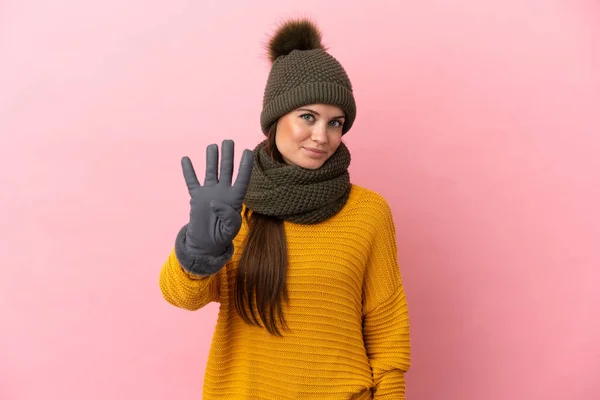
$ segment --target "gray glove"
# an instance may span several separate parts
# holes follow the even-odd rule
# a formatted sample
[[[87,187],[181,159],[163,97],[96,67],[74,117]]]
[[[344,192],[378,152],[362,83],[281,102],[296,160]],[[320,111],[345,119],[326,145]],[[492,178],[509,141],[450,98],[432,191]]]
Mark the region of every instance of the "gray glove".
[[[184,176],[191,198],[190,203],[190,221],[182,228],[177,236],[175,248],[177,258],[184,269],[196,275],[207,276],[218,272],[233,255],[233,240],[241,228],[242,220],[241,212],[243,200],[245,196],[252,171],[253,161],[253,152],[247,149],[243,153],[236,181],[232,186],[234,151],[234,141],[225,139],[222,144],[222,158],[220,170],[220,176],[217,177],[219,157],[218,147],[215,143],[206,147],[206,169],[204,185],[200,185],[189,157],[183,157],[181,162]]]

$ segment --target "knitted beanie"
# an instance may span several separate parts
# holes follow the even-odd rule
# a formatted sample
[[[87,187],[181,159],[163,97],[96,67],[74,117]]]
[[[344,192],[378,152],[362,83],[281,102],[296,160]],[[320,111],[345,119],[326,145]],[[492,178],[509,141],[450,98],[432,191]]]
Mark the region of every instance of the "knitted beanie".
[[[262,132],[266,135],[270,127],[277,119],[299,107],[310,104],[321,103],[340,107],[345,112],[345,120],[342,130],[343,135],[351,128],[356,116],[356,106],[350,80],[342,65],[332,56],[327,52],[321,41],[321,33],[314,23],[305,19],[291,20],[282,24],[271,38],[268,45],[269,58],[272,64],[265,89],[263,100],[263,107],[260,118]]]

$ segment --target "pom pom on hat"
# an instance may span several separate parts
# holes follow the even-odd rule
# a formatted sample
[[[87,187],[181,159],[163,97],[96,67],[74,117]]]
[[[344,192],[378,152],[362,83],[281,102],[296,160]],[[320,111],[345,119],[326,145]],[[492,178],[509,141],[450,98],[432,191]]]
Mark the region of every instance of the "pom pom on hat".
[[[325,49],[322,43],[322,33],[315,23],[307,19],[293,19],[281,24],[269,41],[268,46],[269,61],[274,62],[279,56],[287,55],[294,50],[304,50]]]

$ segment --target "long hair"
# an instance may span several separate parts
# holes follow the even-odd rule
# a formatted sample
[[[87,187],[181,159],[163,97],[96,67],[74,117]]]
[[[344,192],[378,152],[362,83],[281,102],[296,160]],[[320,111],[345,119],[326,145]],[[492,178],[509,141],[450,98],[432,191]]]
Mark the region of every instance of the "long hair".
[[[283,302],[289,302],[287,286],[288,252],[283,220],[254,212],[247,218],[247,208],[244,216],[248,221],[249,231],[244,243],[237,274],[235,296],[235,306],[238,313],[245,322],[254,326],[262,326],[273,335],[282,336],[280,328],[287,328],[283,311]],[[276,128],[276,122],[268,131],[266,153],[277,161],[284,162],[275,144]]]

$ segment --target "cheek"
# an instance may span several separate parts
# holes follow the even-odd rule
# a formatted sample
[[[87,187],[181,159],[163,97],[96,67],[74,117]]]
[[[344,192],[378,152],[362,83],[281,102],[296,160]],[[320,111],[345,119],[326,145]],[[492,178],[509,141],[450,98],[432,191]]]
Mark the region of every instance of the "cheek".
[[[288,138],[290,141],[299,142],[305,140],[309,133],[305,125],[302,124],[302,121],[297,121],[288,124],[287,129]]]
[[[275,138],[275,142],[276,146],[286,162],[290,163],[292,158],[293,158],[296,151],[297,143],[296,136],[294,130],[294,126],[289,121],[283,120],[279,126]]]
[[[277,132],[275,139],[276,144],[279,149],[281,153],[287,152],[290,147],[293,141],[293,139],[290,134],[290,131],[286,128],[281,130]]]
[[[342,141],[342,135],[340,134],[338,134],[332,137],[331,137],[330,141],[331,145],[335,152],[340,145]]]
[[[286,121],[281,124],[280,128],[277,133],[276,138],[276,142],[283,147],[291,147],[297,144],[302,141],[306,139],[306,129],[301,124],[290,121]]]

